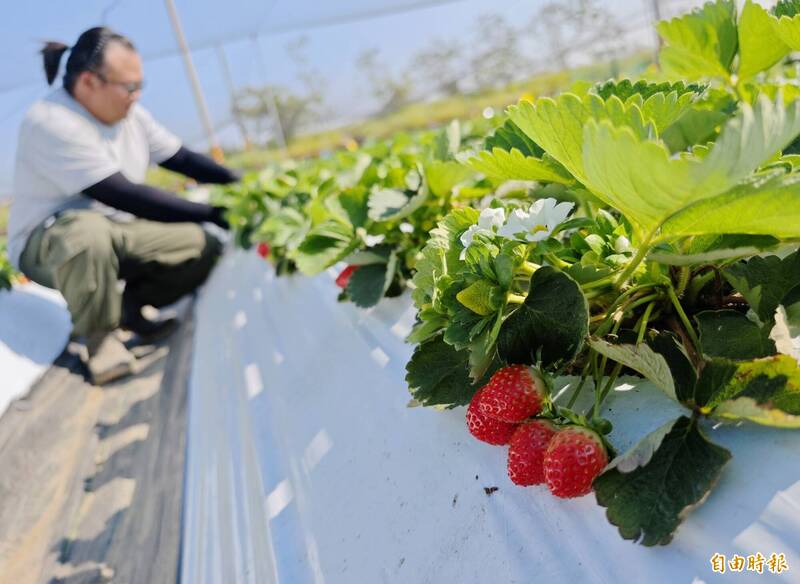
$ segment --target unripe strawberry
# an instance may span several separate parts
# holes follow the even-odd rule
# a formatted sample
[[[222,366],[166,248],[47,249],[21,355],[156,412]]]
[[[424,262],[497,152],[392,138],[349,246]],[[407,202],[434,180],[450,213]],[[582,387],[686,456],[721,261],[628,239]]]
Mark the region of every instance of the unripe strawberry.
[[[467,409],[466,418],[468,428],[471,434],[480,441],[495,445],[504,445],[508,443],[512,436],[517,426],[516,424],[507,423],[486,416],[478,409],[478,400],[483,389],[479,389],[473,397]]]
[[[558,431],[555,425],[546,420],[532,420],[521,424],[517,427],[509,443],[508,460],[508,476],[514,484],[522,486],[541,484],[545,482],[544,465],[544,458],[549,444]]]
[[[518,423],[540,412],[546,394],[543,381],[533,369],[524,365],[511,365],[497,371],[483,389],[479,403],[480,410],[484,415],[502,421],[512,423]]]
[[[347,287],[349,281],[352,274],[360,267],[353,265],[348,265],[338,276],[335,281],[337,286],[343,289]]]
[[[558,497],[569,498],[587,495],[591,490],[593,481],[602,471],[608,463],[608,455],[599,435],[593,431],[579,426],[570,426],[557,434],[551,441],[547,449],[544,460],[545,480],[550,491]]]
[[[271,249],[269,244],[265,242],[259,242],[257,246],[256,250],[259,256],[266,259],[270,255]]]

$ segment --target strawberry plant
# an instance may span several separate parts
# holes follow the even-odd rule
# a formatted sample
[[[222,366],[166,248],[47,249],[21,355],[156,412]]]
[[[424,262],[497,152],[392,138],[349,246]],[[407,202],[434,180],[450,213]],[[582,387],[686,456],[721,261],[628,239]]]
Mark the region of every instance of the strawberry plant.
[[[466,405],[467,427],[478,440],[508,447],[510,480],[521,485],[545,483],[557,497],[582,496],[592,491],[622,536],[650,546],[669,543],[689,509],[705,500],[733,454],[708,439],[708,424],[746,422],[789,429],[800,429],[800,131],[800,74],[787,56],[800,48],[800,3],[782,0],[771,12],[748,0],[739,12],[733,0],[716,0],[690,13],[657,25],[663,41],[659,73],[646,80],[616,80],[514,105],[489,137],[457,123],[444,130],[399,136],[316,161],[282,163],[219,193],[240,246],[266,241],[278,271],[314,275],[339,263],[340,297],[366,308],[408,287],[418,315],[408,341],[416,346],[405,377],[417,405],[449,408]],[[640,375],[683,407],[685,414],[654,430],[626,453],[614,453],[613,420],[602,418],[603,406],[622,373]],[[578,377],[570,394],[556,400],[550,394],[554,379],[565,374]],[[590,391],[591,405],[583,412],[575,406]]]

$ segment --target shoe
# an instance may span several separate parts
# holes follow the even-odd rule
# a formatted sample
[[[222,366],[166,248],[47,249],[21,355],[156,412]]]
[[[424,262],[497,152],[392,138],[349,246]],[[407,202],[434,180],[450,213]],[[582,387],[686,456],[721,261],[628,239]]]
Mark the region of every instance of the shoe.
[[[152,344],[169,336],[178,328],[179,322],[176,318],[169,318],[164,320],[156,321],[145,318],[142,314],[140,305],[136,305],[127,301],[123,301],[122,314],[120,322],[120,327],[137,335],[140,344]]]
[[[86,341],[86,347],[88,355],[86,364],[93,384],[100,386],[133,374],[137,372],[137,363],[136,358],[112,332],[110,333],[100,333],[90,336]]]

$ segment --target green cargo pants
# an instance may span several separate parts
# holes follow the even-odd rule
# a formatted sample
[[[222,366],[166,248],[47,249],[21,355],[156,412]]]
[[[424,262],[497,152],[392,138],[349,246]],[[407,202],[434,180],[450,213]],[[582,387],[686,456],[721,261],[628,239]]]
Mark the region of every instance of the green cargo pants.
[[[48,228],[43,224],[36,228],[29,238],[20,260],[21,271],[32,280],[44,286],[56,289],[64,296],[73,321],[73,335],[89,335],[113,330],[119,326],[122,304],[121,279],[126,281],[124,295],[134,304],[161,307],[174,302],[200,285],[205,281],[221,251],[221,243],[195,223],[163,223],[137,219],[130,222],[114,222],[94,210],[65,211]]]

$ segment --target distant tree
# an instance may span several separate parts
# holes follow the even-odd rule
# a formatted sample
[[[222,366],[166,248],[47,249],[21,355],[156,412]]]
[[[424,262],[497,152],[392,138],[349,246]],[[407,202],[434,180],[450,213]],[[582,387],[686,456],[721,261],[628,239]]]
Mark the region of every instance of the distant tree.
[[[301,94],[296,93],[283,86],[270,85],[259,87],[247,87],[239,91],[235,96],[234,107],[238,114],[254,128],[254,133],[259,141],[265,142],[268,136],[274,136],[276,131],[274,127],[274,117],[276,113],[280,120],[285,139],[287,143],[297,136],[299,131],[320,119],[320,109],[322,105],[319,95]]]
[[[472,54],[471,67],[475,83],[479,89],[487,89],[507,85],[521,76],[527,68],[527,64],[521,48],[521,40],[519,31],[500,14],[486,14],[479,19],[475,29],[473,45],[476,49]]]
[[[418,52],[412,60],[411,74],[420,80],[420,85],[433,94],[443,96],[457,95],[461,92],[465,76],[464,49],[460,41],[452,40],[436,39],[427,47]]]
[[[560,69],[567,69],[575,65],[574,58],[580,54],[589,55],[594,59],[612,59],[619,55],[624,29],[613,13],[596,0],[561,0],[545,4],[536,13],[528,28],[534,34],[536,39],[545,39],[549,47],[548,61],[554,63]]]
[[[392,113],[411,102],[413,85],[408,71],[393,74],[385,64],[380,60],[378,48],[364,50],[357,58],[356,65],[370,84],[373,95],[379,103],[379,114]]]
[[[321,74],[310,66],[307,55],[308,41],[307,37],[300,37],[287,44],[286,49],[289,60],[293,63],[298,89],[293,89],[280,85],[267,85],[260,87],[247,87],[239,91],[234,98],[234,110],[253,127],[258,140],[265,143],[269,137],[277,134],[276,122],[280,121],[284,137],[288,144],[299,132],[317,122],[324,116],[325,102],[325,81]]]

